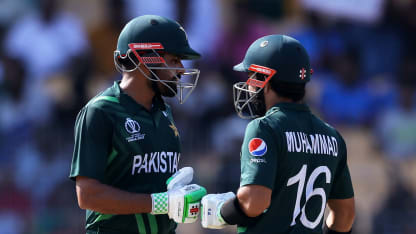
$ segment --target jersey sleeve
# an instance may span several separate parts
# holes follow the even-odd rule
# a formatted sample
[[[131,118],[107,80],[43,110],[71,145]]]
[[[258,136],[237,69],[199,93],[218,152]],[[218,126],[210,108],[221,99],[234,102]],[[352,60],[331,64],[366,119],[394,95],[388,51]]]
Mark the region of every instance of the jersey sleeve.
[[[352,198],[354,195],[352,183],[347,162],[347,150],[345,142],[341,137],[340,153],[342,153],[338,156],[342,157],[339,163],[335,174],[333,183],[331,191],[329,197],[329,199],[343,199]]]
[[[256,119],[251,122],[247,126],[241,152],[241,175],[240,186],[248,185],[250,184],[261,185],[273,189],[275,181],[275,177],[277,165],[277,153],[276,138],[271,128],[264,122],[259,119]]]
[[[77,117],[75,125],[75,142],[70,174],[70,178],[74,181],[76,176],[84,176],[95,179],[103,183],[108,157],[111,151],[112,133],[112,124],[110,120],[103,111],[95,107],[90,107],[86,106],[81,110]]]

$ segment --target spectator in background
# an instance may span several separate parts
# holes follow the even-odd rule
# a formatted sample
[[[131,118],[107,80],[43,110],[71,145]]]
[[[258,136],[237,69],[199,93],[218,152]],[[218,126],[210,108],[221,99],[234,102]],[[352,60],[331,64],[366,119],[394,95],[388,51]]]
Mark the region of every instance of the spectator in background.
[[[383,107],[390,105],[389,102],[390,92],[380,92],[367,80],[362,78],[360,58],[356,47],[345,48],[345,52],[338,56],[333,58],[332,65],[334,72],[332,77],[325,82],[320,98],[320,108],[323,114],[329,123],[337,124],[358,125],[367,125],[371,123]]]
[[[381,114],[376,124],[376,136],[378,139],[378,144],[387,155],[387,158],[392,161],[399,161],[409,159],[416,159],[416,97],[415,93],[416,89],[416,60],[411,61],[406,61],[403,65],[401,71],[397,77],[398,97],[394,105],[389,108],[387,108],[383,114]]]
[[[58,0],[40,0],[39,10],[31,13],[24,17],[11,27],[5,39],[5,50],[8,55],[12,57],[18,57],[24,61],[24,65],[28,70],[28,75],[30,79],[43,80],[55,73],[61,71],[64,67],[70,63],[72,59],[85,51],[88,43],[82,26],[76,17],[66,12],[60,12],[57,7]]]
[[[48,103],[47,99],[42,93],[38,93],[41,89],[34,83],[28,85],[28,80],[27,72],[21,60],[8,57],[1,58],[4,70],[2,81],[0,81],[0,140],[0,158],[5,159],[5,158],[12,159],[15,151],[28,142],[32,140],[34,130],[36,126],[44,122],[47,117],[50,110],[48,105],[42,105],[42,103]],[[7,147],[12,145],[15,147]]]
[[[359,124],[368,123],[371,116],[372,111],[371,107],[372,101],[368,85],[360,76],[360,70],[359,55],[357,50],[348,49],[333,61],[332,65],[334,73],[332,79],[328,79],[328,80],[321,95],[320,103],[320,107],[325,118],[327,118],[329,123],[346,124]]]
[[[402,46],[400,37],[397,34],[397,25],[391,25],[385,18],[385,4],[388,0],[370,0],[362,1],[340,0],[335,1],[317,0],[300,0],[302,6],[308,11],[312,11],[325,18],[327,22],[335,20],[343,24],[338,26],[338,30],[343,31],[343,38],[349,41],[347,43],[354,43],[360,51],[361,55],[361,67],[363,78],[369,79],[378,75],[387,75],[392,76],[397,70],[398,62],[400,58]],[[359,6],[356,4],[359,2]]]
[[[12,25],[17,18],[22,16],[24,14],[30,9],[31,9],[34,1],[30,0],[18,0],[20,1],[12,0],[3,0],[1,1],[0,2],[0,31],[1,29],[5,29],[10,25]]]
[[[268,25],[268,21],[258,15],[250,11],[250,4],[245,1],[234,1],[231,7],[233,7],[231,11],[233,15],[230,21],[229,26],[224,33],[221,33],[222,37],[220,38],[220,42],[216,48],[216,54],[214,62],[218,64],[218,68],[224,78],[230,86],[238,81],[246,80],[246,76],[232,72],[229,68],[240,62],[242,56],[243,58],[248,47],[247,46],[258,38],[272,33],[272,29]]]
[[[383,7],[385,0],[369,0],[361,2],[359,8],[356,1],[345,0],[331,1],[329,2],[325,0],[299,0],[302,6],[311,11],[314,11],[322,15],[339,18],[346,19],[349,21],[361,23],[374,23],[380,20],[383,12]]]
[[[329,62],[333,56],[336,56],[343,52],[346,43],[341,36],[337,26],[337,21],[328,19],[314,12],[305,10],[303,14],[303,22],[302,27],[295,28],[293,33],[290,33],[302,43],[310,56],[312,67],[319,67],[319,72],[326,72],[328,69]],[[316,77],[316,73],[314,73],[314,80]]]
[[[152,14],[159,15],[177,20],[182,25],[186,28],[189,40],[192,41],[196,50],[200,51],[204,58],[211,56],[221,34],[223,25],[221,21],[220,10],[220,0],[214,0],[154,0],[150,1],[146,0],[124,0],[129,7],[126,10],[126,15],[130,18],[140,15]]]
[[[106,9],[107,17],[96,27],[91,29],[89,35],[89,39],[91,43],[92,52],[92,61],[94,69],[90,82],[87,84],[88,96],[90,98],[100,91],[104,90],[107,86],[113,82],[118,74],[114,70],[114,61],[111,55],[114,53],[113,48],[118,38],[119,33],[127,21],[125,11],[127,10],[125,1],[113,0],[106,0],[104,7]]]
[[[28,223],[24,222],[24,220],[30,220],[33,210],[32,211],[33,205],[31,201],[30,195],[19,189],[13,181],[9,174],[13,174],[13,172],[10,168],[4,167],[3,168],[4,164],[1,164],[0,171],[0,223],[1,233],[14,234],[28,233]]]
[[[378,211],[374,216],[372,220],[373,229],[372,233],[377,234],[412,234],[416,233],[416,226],[415,222],[412,222],[416,216],[416,200],[415,198],[416,194],[405,184],[400,180],[399,180],[395,174],[391,174],[392,181],[390,191],[391,191],[389,195]]]
[[[20,203],[18,193],[23,195],[34,205],[33,213],[24,216],[6,212],[6,216],[2,211],[2,217],[8,217],[11,225],[16,223],[24,228],[9,231],[1,224],[0,233],[33,233],[33,230],[22,230],[30,224],[37,221],[33,219],[45,205],[45,199],[66,176],[68,155],[72,151],[66,152],[68,143],[72,145],[72,141],[59,141],[71,133],[65,128],[64,113],[56,119],[52,118],[63,109],[68,109],[68,102],[64,102],[61,106],[57,105],[56,96],[50,94],[60,94],[65,93],[74,98],[79,98],[66,90],[71,89],[76,79],[82,76],[79,69],[85,63],[80,63],[78,59],[87,48],[87,42],[81,25],[73,15],[58,10],[58,0],[39,0],[39,10],[25,15],[12,24],[1,39],[2,43],[2,54],[0,58],[3,70],[0,81],[0,158],[2,165],[9,169],[8,179],[12,182],[9,189],[4,191],[18,191],[10,193],[12,204]],[[71,130],[74,117],[70,115],[71,121]],[[53,126],[45,131],[44,126]],[[43,145],[39,145],[39,139],[43,141]],[[58,73],[62,79],[56,79]],[[29,11],[33,10],[28,6]]]
[[[59,10],[60,2],[56,0],[39,0],[38,9],[25,16],[19,20],[10,28],[5,36],[4,45],[5,53],[7,56],[21,60],[26,70],[26,77],[27,81],[23,87],[25,95],[30,93],[30,107],[36,108],[29,111],[42,119],[44,124],[51,120],[53,115],[57,113],[66,113],[60,115],[62,121],[64,117],[71,113],[71,108],[77,110],[79,107],[75,104],[82,95],[73,91],[78,80],[85,80],[80,71],[86,63],[83,58],[87,50],[88,44],[82,25],[74,15]],[[73,116],[70,116],[72,126]]]
[[[215,48],[220,38],[223,27],[223,23],[220,14],[220,0],[212,0],[208,1],[204,0],[177,0],[176,10],[178,14],[178,19],[187,29],[189,40],[193,41],[194,47],[196,50],[200,51],[202,55],[208,59],[212,59],[215,53],[214,47]]]
[[[46,205],[41,208],[38,208],[35,216],[31,233],[56,234],[72,234],[85,233],[83,223],[79,221],[79,217],[84,217],[85,213],[73,205],[77,203],[75,196],[73,196],[73,188],[70,181],[65,180],[65,182],[60,183],[55,186],[54,190],[50,192],[47,198],[45,199]]]
[[[385,14],[384,21],[395,29],[394,31],[396,35],[400,36],[402,41],[403,46],[403,50],[402,57],[410,57],[415,55],[416,49],[416,33],[415,35],[416,27],[416,1],[405,1],[387,0],[385,8]],[[387,56],[388,60],[392,61],[391,57]],[[386,45],[384,43],[383,47]],[[384,49],[380,51],[384,51]]]
[[[46,110],[47,106],[41,104],[48,100],[39,92],[40,88],[27,81],[26,69],[20,60],[6,57],[2,59],[4,66],[4,75],[0,90],[0,159],[2,165],[6,165],[10,168],[13,168],[12,173],[7,177],[14,178],[16,186],[23,191],[32,196],[31,198],[39,203],[54,186],[58,181],[66,178],[67,164],[67,156],[71,151],[62,154],[65,149],[64,144],[60,144],[59,140],[65,135],[58,131],[59,125],[63,123],[55,124],[47,122],[46,126],[54,126],[55,128],[50,127],[47,131],[40,131],[41,127],[44,123]],[[54,176],[45,180],[51,174]],[[57,157],[58,153],[61,153],[61,157]]]
[[[416,60],[414,59],[405,59],[396,78],[397,97],[395,98],[392,106],[386,108],[384,112],[380,114],[375,125],[375,137],[378,141],[377,143],[387,163],[390,182],[389,195],[379,210],[373,218],[373,233],[382,234],[408,234],[416,232],[416,223],[407,221],[413,219],[416,214],[416,195],[412,187],[411,179],[412,170],[416,157],[416,79]],[[402,167],[406,165],[410,167]]]

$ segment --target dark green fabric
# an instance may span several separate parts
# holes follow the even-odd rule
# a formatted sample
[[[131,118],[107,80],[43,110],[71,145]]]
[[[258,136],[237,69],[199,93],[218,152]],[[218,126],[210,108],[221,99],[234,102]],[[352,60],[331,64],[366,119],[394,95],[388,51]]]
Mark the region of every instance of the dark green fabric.
[[[238,233],[321,233],[323,213],[319,216],[322,209],[322,196],[309,193],[309,199],[306,203],[306,196],[308,184],[311,192],[320,190],[326,201],[331,198],[347,199],[354,196],[351,180],[347,164],[347,154],[344,140],[336,130],[312,114],[307,106],[303,104],[281,103],[271,108],[264,117],[255,119],[248,124],[241,151],[241,177],[240,186],[253,184],[266,186],[272,190],[271,204],[267,211],[263,214],[255,225],[249,227],[245,230],[241,226]],[[261,138],[266,144],[267,150],[263,156],[254,156],[249,150],[249,142],[254,138]],[[300,193],[299,202],[300,213],[294,214],[298,194]],[[300,220],[305,207],[305,214],[310,223]],[[301,181],[304,187],[299,190]]]
[[[283,35],[269,35],[258,39],[249,46],[244,59],[239,65],[234,66],[234,70],[242,72],[248,72],[249,67],[253,64],[270,68],[275,70],[276,74],[271,78],[270,82],[274,83],[280,81],[294,83],[305,83],[309,81],[311,74],[309,57],[304,47],[296,39]]]
[[[130,97],[121,91],[117,82],[113,86],[90,101],[78,114],[75,126],[75,143],[70,175],[72,181],[78,176],[86,176],[125,191],[148,194],[167,191],[165,182],[178,168],[181,150],[179,136],[175,134],[173,121],[170,107],[164,104],[163,100],[159,99],[154,100],[152,109],[149,111],[137,103]],[[86,210],[86,229],[93,230],[100,228],[106,230],[112,230],[122,233],[138,233],[138,225],[135,215],[104,215],[94,211]],[[169,220],[167,215],[157,215],[156,220],[158,233],[173,233],[177,225],[173,221]],[[151,230],[149,220],[144,214],[146,229]],[[151,223],[155,223],[152,217]]]
[[[117,49],[122,55],[126,54],[129,48],[127,44],[134,43],[161,43],[165,51],[179,56],[183,59],[197,59],[201,55],[190,47],[186,33],[181,25],[174,21],[161,16],[151,15],[143,15],[145,16],[140,16],[133,19],[125,26],[119,36],[117,45]]]

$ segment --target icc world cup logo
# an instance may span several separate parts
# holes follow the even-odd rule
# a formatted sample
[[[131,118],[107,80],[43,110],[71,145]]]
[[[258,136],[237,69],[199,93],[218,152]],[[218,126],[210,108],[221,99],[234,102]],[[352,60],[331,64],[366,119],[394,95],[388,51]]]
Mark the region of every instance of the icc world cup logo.
[[[130,134],[134,134],[139,132],[140,130],[140,126],[138,122],[129,118],[126,118],[125,124],[125,128]]]

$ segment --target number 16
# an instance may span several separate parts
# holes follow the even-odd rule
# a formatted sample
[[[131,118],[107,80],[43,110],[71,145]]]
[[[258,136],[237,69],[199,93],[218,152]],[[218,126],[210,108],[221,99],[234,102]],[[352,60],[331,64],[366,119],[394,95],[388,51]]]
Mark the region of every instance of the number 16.
[[[287,185],[288,187],[298,182],[299,182],[295,206],[293,213],[293,217],[291,225],[292,226],[296,224],[296,219],[301,211],[302,211],[300,220],[304,226],[313,229],[319,224],[321,219],[324,214],[324,210],[326,203],[326,196],[325,192],[323,188],[313,188],[316,179],[321,173],[325,173],[326,183],[330,183],[331,173],[327,166],[321,166],[316,168],[312,173],[309,178],[307,182],[306,189],[306,201],[301,210],[300,206],[300,202],[302,195],[306,178],[307,166],[305,163],[297,174],[289,179]],[[320,212],[317,218],[313,222],[309,220],[306,216],[305,211],[306,204],[311,197],[316,195],[321,196],[322,198],[322,203]]]

